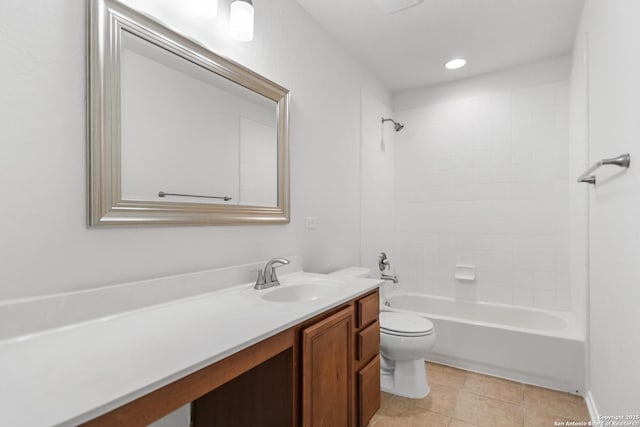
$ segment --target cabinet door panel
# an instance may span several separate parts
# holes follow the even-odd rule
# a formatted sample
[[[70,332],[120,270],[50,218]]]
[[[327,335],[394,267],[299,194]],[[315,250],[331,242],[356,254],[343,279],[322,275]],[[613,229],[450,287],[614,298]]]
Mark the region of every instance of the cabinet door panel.
[[[302,331],[302,362],[303,368],[302,391],[302,415],[304,427],[349,427],[351,418],[351,398],[350,394],[351,382],[350,378],[351,374],[353,315],[353,309],[349,307],[307,328]]]
[[[359,371],[358,376],[359,413],[359,427],[366,427],[379,408],[381,395],[380,386],[380,360],[378,355]]]

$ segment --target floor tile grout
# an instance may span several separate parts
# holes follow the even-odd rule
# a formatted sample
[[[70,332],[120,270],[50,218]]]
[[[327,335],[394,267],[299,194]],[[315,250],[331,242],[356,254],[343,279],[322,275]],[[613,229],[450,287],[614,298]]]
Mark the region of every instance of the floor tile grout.
[[[430,379],[429,370],[435,371],[439,380],[429,381],[432,387],[430,400],[419,400],[413,401],[395,396],[387,396],[384,404],[381,409],[386,408],[385,415],[379,415],[369,427],[386,427],[392,425],[397,426],[399,421],[413,426],[415,422],[424,423],[425,417],[435,417],[437,425],[450,426],[454,421],[482,427],[494,427],[492,421],[498,417],[498,425],[517,425],[525,427],[541,420],[565,419],[578,418],[579,411],[586,411],[586,405],[582,404],[585,409],[579,408],[579,402],[573,402],[562,397],[564,393],[531,385],[531,407],[527,407],[527,384],[474,372],[473,383],[470,382],[470,371],[432,363],[428,368],[427,375]],[[389,409],[398,404],[410,409],[413,414],[408,416],[402,415],[397,416],[389,415]],[[494,412],[484,410],[482,417],[476,419],[473,424],[469,422],[469,413],[473,414],[471,419],[477,415],[475,411],[482,412],[483,403],[489,403]],[[555,409],[547,409],[542,400],[552,401],[563,400]],[[475,396],[465,403],[460,399],[464,396]],[[518,399],[505,400],[501,398],[510,394]],[[438,391],[447,390],[444,398],[438,396]],[[565,411],[563,416],[556,416],[554,411],[560,412]],[[541,405],[542,411],[534,409],[534,405]],[[453,379],[446,383],[448,377]],[[461,410],[463,404],[468,406]],[[572,410],[574,415],[568,416]],[[566,396],[573,396],[570,392]],[[480,405],[474,409],[473,405]],[[438,398],[444,399],[438,402]]]

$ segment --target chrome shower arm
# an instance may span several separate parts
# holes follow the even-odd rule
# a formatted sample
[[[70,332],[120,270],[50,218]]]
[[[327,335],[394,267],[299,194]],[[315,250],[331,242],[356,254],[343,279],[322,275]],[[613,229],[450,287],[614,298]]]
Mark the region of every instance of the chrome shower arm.
[[[400,122],[396,122],[396,121],[390,118],[386,118],[382,117],[381,120],[381,121],[383,125],[386,121],[390,121],[394,124],[394,128],[396,132],[398,132],[404,128],[404,124]]]

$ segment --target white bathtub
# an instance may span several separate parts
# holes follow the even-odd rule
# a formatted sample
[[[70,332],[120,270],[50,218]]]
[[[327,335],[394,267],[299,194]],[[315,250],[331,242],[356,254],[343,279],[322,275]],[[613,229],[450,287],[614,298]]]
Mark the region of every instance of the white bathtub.
[[[411,312],[430,319],[434,323],[437,334],[436,344],[427,360],[536,385],[579,394],[584,394],[585,359],[584,339],[570,313],[532,309],[497,304],[465,302],[413,293],[386,293],[381,301],[381,309],[387,311]]]

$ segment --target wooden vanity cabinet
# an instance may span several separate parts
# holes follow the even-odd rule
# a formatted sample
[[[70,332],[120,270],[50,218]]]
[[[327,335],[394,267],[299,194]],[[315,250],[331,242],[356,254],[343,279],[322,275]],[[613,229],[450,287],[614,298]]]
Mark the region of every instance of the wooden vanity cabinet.
[[[300,348],[302,404],[299,424],[303,427],[366,427],[380,406],[380,375],[379,352],[380,335],[378,319],[379,309],[379,294],[377,290],[366,295],[356,298],[338,311],[316,317],[301,327]]]
[[[289,349],[277,355],[199,398],[193,401],[191,407],[191,427],[254,427],[258,426],[271,427],[293,426],[293,378],[292,373],[293,349]]]
[[[358,427],[366,427],[380,406],[380,361],[379,357],[380,345],[379,310],[379,293],[378,290],[357,299],[355,303],[357,321],[354,333],[356,345],[356,350],[353,355],[353,394],[352,399],[356,412],[354,425]]]
[[[378,321],[379,301],[377,289],[279,333],[88,422],[85,426],[144,426],[191,402],[192,427],[295,427],[366,427],[380,405],[379,325]]]
[[[288,329],[190,374],[83,424],[86,427],[111,427],[115,426],[144,427],[187,404],[192,403],[192,426],[223,427],[282,427],[295,425],[293,421],[295,414],[294,410],[296,399],[293,386],[295,374],[294,370],[295,338],[293,329]],[[275,387],[279,389],[275,392],[271,389]]]

